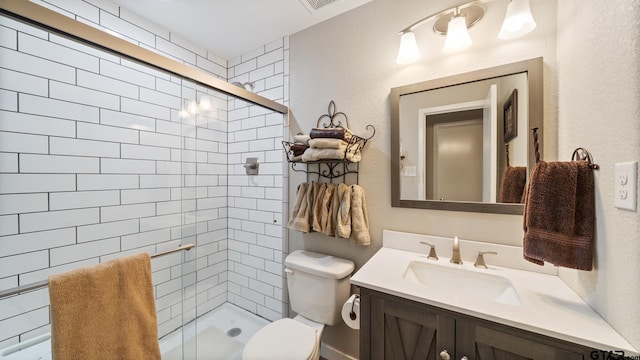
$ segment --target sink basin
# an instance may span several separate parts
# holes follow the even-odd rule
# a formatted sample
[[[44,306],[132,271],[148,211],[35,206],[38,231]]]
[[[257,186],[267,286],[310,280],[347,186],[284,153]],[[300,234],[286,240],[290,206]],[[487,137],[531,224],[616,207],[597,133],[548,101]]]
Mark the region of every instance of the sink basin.
[[[521,306],[522,304],[518,295],[510,280],[501,276],[467,269],[418,261],[410,261],[403,275],[404,280],[417,283],[436,292],[446,292],[451,294],[454,298],[467,297],[470,299],[478,299],[516,306]]]

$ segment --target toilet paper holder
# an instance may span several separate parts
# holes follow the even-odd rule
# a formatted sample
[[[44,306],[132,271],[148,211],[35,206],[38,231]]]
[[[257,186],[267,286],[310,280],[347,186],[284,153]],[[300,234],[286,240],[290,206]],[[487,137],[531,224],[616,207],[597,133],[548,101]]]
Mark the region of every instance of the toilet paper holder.
[[[360,300],[360,296],[356,294],[355,297],[355,298],[351,305],[351,310],[349,314],[349,316],[351,320],[355,320],[357,318],[357,314],[355,313],[354,308],[356,304],[356,300],[358,303]]]

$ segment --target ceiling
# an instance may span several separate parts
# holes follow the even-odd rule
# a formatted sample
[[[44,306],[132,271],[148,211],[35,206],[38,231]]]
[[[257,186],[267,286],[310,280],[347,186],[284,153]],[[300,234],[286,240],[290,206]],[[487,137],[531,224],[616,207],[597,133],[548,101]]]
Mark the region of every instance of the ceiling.
[[[184,39],[209,51],[226,60],[234,58],[268,43],[299,31],[371,1],[372,0],[134,0],[113,0],[121,7],[159,26]]]

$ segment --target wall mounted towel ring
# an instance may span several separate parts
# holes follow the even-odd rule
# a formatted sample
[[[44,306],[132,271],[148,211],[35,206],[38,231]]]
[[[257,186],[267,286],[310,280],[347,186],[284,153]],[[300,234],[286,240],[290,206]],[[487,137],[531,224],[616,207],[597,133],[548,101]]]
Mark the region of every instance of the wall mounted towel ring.
[[[586,160],[588,162],[589,166],[592,170],[597,170],[599,169],[599,165],[592,162],[592,159],[590,153],[585,149],[581,147],[580,147],[576,149],[575,149],[572,155],[572,161],[582,160]]]

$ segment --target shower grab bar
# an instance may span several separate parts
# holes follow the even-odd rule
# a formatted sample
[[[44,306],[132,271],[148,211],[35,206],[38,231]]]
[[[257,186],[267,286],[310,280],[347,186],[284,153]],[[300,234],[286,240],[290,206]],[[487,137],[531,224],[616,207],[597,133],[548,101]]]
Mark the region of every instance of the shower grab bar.
[[[41,281],[29,284],[16,287],[1,291],[0,292],[0,299],[7,297],[34,290],[46,287],[48,286],[48,280]],[[176,248],[155,254],[150,256],[152,259],[181,251],[187,251],[195,247],[195,244],[186,244]]]

